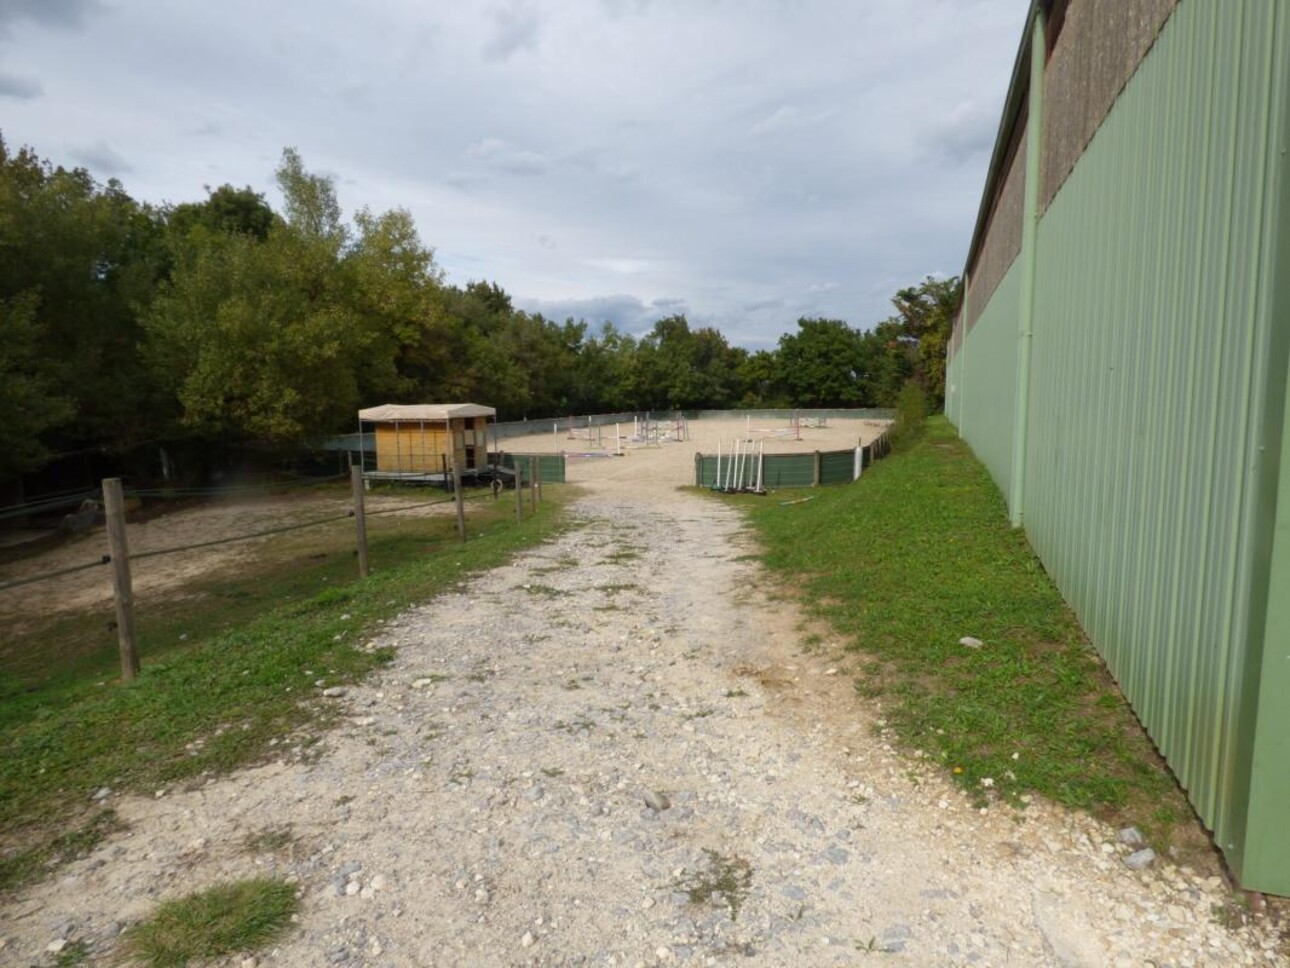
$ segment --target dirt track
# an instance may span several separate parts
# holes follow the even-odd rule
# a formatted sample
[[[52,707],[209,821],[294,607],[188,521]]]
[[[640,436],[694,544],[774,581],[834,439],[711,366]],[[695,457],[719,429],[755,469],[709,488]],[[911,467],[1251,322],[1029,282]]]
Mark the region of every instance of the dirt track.
[[[350,716],[316,761],[292,757],[185,792],[112,799],[131,829],[53,882],[25,891],[5,913],[0,963],[32,964],[57,933],[87,939],[105,953],[120,923],[144,916],[155,902],[221,880],[272,871],[299,881],[305,904],[300,925],[278,949],[258,956],[262,965],[857,965],[871,960],[914,965],[1213,965],[1278,963],[1266,935],[1220,927],[1212,911],[1226,897],[1222,884],[1168,865],[1140,874],[1126,869],[1114,832],[1086,817],[1036,803],[1022,815],[1002,806],[979,813],[937,773],[889,748],[878,711],[862,706],[833,647],[804,653],[799,616],[765,589],[737,514],[715,501],[676,492],[670,470],[646,487],[618,476],[636,456],[592,463],[580,477],[589,493],[573,509],[582,526],[392,623],[376,640],[398,646],[397,662],[339,700]],[[248,855],[242,846],[248,834],[288,827],[294,841],[277,851]],[[667,459],[693,467],[679,445]]]

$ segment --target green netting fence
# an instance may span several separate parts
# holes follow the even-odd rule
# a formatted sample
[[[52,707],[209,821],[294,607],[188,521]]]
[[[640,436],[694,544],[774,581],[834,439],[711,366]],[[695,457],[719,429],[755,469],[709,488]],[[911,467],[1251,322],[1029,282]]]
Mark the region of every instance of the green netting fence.
[[[530,460],[535,457],[538,462],[538,472],[543,483],[566,483],[566,460],[563,454],[517,454],[506,452],[489,454],[489,461],[513,472],[518,468],[521,487],[531,482]]]

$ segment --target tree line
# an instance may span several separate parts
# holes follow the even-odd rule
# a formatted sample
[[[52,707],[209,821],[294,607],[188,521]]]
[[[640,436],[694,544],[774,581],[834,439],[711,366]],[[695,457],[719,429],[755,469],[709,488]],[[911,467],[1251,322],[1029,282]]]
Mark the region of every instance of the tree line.
[[[906,382],[919,383],[935,409],[943,400],[945,348],[959,297],[959,280],[929,278],[894,295],[894,315],[863,332],[838,319],[801,318],[773,350],[750,351],[729,343],[716,328],[691,326],[683,314],[660,319],[644,335],[521,311],[495,282],[449,285],[406,209],[343,216],[331,179],[307,170],[297,151],[285,149],[275,176],[284,201],[279,212],[251,188],[208,188],[205,200],[159,206],[138,202],[114,179],[100,185],[85,169],[56,166],[27,147],[12,152],[0,137],[0,481],[37,469],[55,457],[85,449],[120,454],[154,441],[297,443],[352,429],[358,407],[389,402],[475,401],[497,407],[499,420],[625,410],[892,406]]]

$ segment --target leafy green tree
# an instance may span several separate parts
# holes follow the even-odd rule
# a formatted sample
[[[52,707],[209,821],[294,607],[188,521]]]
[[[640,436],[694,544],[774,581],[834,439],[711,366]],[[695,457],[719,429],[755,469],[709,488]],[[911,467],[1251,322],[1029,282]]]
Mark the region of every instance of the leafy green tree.
[[[136,309],[149,301],[161,263],[162,227],[156,213],[136,203],[115,180],[102,187],[84,170],[55,167],[26,147],[12,153],[0,138],[0,304],[5,334],[16,342],[5,353],[14,395],[28,401],[42,397],[52,402],[48,408],[22,405],[13,397],[0,417],[9,433],[30,435],[34,443],[8,469],[31,468],[53,453],[93,447],[110,451],[124,450],[154,435],[163,421],[165,405],[151,394],[137,351],[141,335]]]
[[[58,426],[70,418],[75,409],[72,398],[58,393],[52,374],[41,363],[40,354],[42,339],[36,316],[37,296],[32,291],[6,300],[0,300],[0,416],[0,481],[37,468],[47,460],[49,451],[41,436],[49,428]]]
[[[867,368],[866,345],[860,334],[842,320],[802,318],[798,322],[798,332],[781,335],[777,356],[777,384],[783,387],[791,404],[800,407],[854,407],[869,404],[865,379]]]
[[[205,201],[182,203],[173,207],[166,215],[167,226],[172,233],[186,235],[198,226],[212,232],[237,233],[249,235],[260,241],[266,240],[277,217],[261,193],[256,193],[248,186],[241,189],[225,184],[214,190],[207,189],[208,196]]]
[[[347,235],[330,180],[305,172],[297,154],[288,148],[277,174],[288,212],[287,222],[274,225],[263,243],[251,234],[194,232],[178,242],[175,268],[147,317],[155,379],[172,390],[182,406],[184,426],[206,436],[228,438],[249,437],[272,441],[293,440],[334,431],[351,424],[360,399],[358,375],[376,336],[356,307],[354,276],[341,259]]]
[[[946,352],[954,320],[961,301],[961,281],[956,275],[942,280],[928,275],[918,286],[900,289],[892,300],[898,314],[889,321],[899,324],[902,342],[910,356],[911,376],[922,388],[935,412],[941,410],[944,405]]]

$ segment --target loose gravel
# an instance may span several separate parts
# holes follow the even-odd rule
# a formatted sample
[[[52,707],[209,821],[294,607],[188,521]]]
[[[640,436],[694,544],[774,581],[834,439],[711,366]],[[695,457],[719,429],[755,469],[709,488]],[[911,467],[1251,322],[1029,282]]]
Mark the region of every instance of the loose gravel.
[[[168,898],[228,879],[274,873],[298,883],[304,903],[298,926],[278,948],[232,959],[232,965],[498,966],[846,965],[850,964],[1100,966],[1285,965],[1271,919],[1231,928],[1222,914],[1232,895],[1221,879],[1159,861],[1137,872],[1125,864],[1138,847],[1094,819],[1036,801],[1022,812],[1001,804],[980,810],[929,764],[893,749],[878,711],[856,697],[834,646],[805,650],[801,617],[760,571],[736,513],[717,502],[662,489],[644,494],[600,486],[573,506],[581,526],[385,626],[371,644],[397,646],[397,660],[360,685],[332,691],[320,669],[300,673],[347,712],[346,723],[311,748],[284,740],[282,759],[186,790],[107,798],[130,827],[88,858],[10,900],[0,921],[0,964],[53,964],[56,942],[89,944],[91,959],[109,957],[119,931]]]

